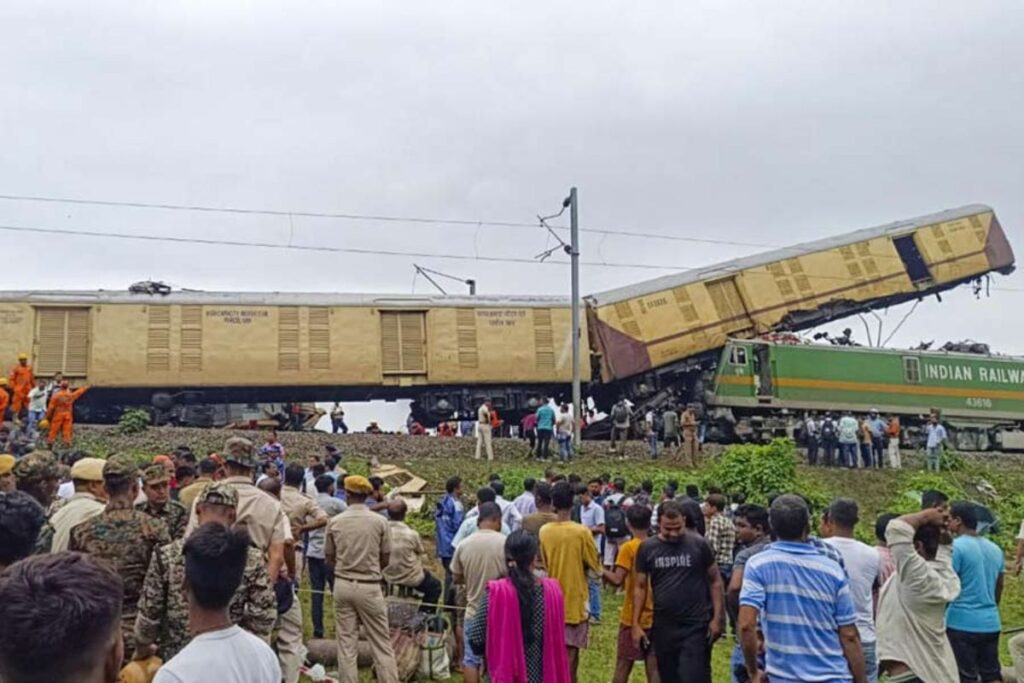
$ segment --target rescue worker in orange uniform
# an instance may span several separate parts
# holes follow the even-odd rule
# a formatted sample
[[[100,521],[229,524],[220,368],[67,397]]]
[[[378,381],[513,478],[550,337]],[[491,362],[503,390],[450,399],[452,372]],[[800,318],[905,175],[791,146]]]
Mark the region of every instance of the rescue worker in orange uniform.
[[[35,383],[33,368],[28,362],[28,354],[23,352],[18,354],[18,363],[12,371],[9,378],[13,398],[12,405],[12,410],[15,420],[19,419],[22,410],[28,407],[28,394]]]
[[[7,378],[0,377],[0,425],[6,420],[6,411],[10,401],[8,382]]]
[[[89,389],[87,385],[74,390],[69,389],[69,385],[66,380],[61,382],[59,390],[51,397],[48,407],[46,418],[49,422],[48,442],[52,447],[58,434],[62,433],[64,445],[70,445],[73,431],[73,403]]]

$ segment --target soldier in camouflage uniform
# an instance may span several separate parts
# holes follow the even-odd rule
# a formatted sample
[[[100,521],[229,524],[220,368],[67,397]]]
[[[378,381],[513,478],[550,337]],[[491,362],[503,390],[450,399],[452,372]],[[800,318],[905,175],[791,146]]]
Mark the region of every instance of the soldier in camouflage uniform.
[[[188,605],[181,588],[185,577],[184,539],[178,539],[154,553],[144,584],[135,623],[136,651],[141,658],[148,653],[149,645],[158,645],[157,653],[165,662],[175,655],[191,640],[188,623]],[[242,581],[229,606],[229,612],[232,622],[268,642],[277,618],[277,602],[269,577],[264,556],[257,548],[250,546]],[[196,512],[199,524],[218,523],[230,528],[235,523],[238,495],[233,487],[220,483],[213,483],[197,497]]]
[[[163,465],[158,462],[147,467],[143,472],[143,492],[146,497],[146,501],[136,505],[136,509],[165,522],[173,539],[179,539],[183,538],[188,516],[188,510],[180,503],[170,498],[170,477]]]
[[[38,451],[30,454],[17,461],[13,468],[17,490],[27,493],[37,500],[44,510],[48,509],[56,495],[59,485],[59,477],[57,464],[51,453],[44,451]]]
[[[52,503],[59,485],[59,481],[57,463],[49,452],[36,452],[22,458],[14,465],[13,470],[17,490],[24,492],[36,500],[44,510]],[[54,532],[52,527],[45,523],[39,533],[34,553],[37,554],[49,552],[52,542]]]
[[[108,460],[103,469],[104,484],[108,497],[108,502],[104,511],[73,528],[68,550],[83,552],[107,563],[124,581],[124,596],[122,614],[122,631],[125,641],[125,652],[129,655],[134,652],[134,628],[138,603],[148,567],[155,549],[172,542],[165,522],[134,509],[133,502],[139,492],[139,469],[129,456],[114,455]]]

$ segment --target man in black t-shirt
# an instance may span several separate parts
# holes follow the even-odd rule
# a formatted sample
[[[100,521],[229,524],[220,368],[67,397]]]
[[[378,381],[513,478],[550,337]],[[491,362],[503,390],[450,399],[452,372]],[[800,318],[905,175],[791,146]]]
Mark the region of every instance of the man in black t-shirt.
[[[659,514],[659,534],[641,544],[635,566],[636,575],[633,602],[634,608],[632,632],[635,644],[641,648],[653,646],[662,683],[711,683],[711,647],[722,634],[723,584],[712,550],[707,542],[695,531],[681,504],[672,499],[661,503]],[[640,620],[648,589],[653,591],[654,620],[652,631],[653,643],[648,644]]]

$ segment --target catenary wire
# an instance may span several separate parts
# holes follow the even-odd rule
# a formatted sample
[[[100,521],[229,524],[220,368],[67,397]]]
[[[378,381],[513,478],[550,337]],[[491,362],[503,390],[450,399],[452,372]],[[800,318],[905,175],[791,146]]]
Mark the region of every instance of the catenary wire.
[[[569,230],[568,226],[555,225],[547,226],[533,222],[454,219],[447,219],[428,217],[409,217],[341,212],[293,211],[198,205],[86,199],[32,195],[0,194],[0,200],[81,205],[178,211],[290,217],[301,217],[384,222],[465,226],[469,227],[522,228]],[[700,238],[647,232],[583,227],[580,232],[636,238],[652,239],[716,245],[768,249],[786,249],[801,253],[805,249],[798,246],[708,238]]]
[[[32,226],[0,225],[0,231],[61,235],[79,237],[102,238],[173,243],[272,249],[312,252],[345,253],[394,257],[432,258],[465,261],[499,262],[535,265],[539,263],[547,264],[568,265],[568,261],[539,261],[532,258],[450,254],[347,247],[320,246],[206,238],[122,233],[108,231],[84,230]],[[595,261],[580,261],[584,266],[670,271],[674,272],[699,271],[705,269],[691,266],[675,266],[648,264]],[[852,283],[863,282],[854,278],[814,274],[806,274],[813,279]],[[746,274],[775,277],[772,273],[765,271],[746,271]],[[992,287],[992,291],[1015,291],[1024,292],[1024,289],[1000,287]],[[711,268],[708,277],[726,274]],[[866,287],[871,283],[863,283]]]

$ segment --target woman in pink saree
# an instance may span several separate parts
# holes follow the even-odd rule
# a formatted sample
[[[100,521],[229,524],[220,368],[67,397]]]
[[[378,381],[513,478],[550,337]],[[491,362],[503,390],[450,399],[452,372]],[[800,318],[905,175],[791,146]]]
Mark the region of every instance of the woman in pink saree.
[[[508,577],[489,582],[487,592],[472,622],[467,625],[469,643],[475,653],[484,653],[485,666],[492,683],[569,683],[570,679],[564,632],[564,601],[560,585],[553,579],[538,579],[534,573],[538,547],[537,537],[524,530],[518,530],[507,537],[505,553],[508,564]]]

